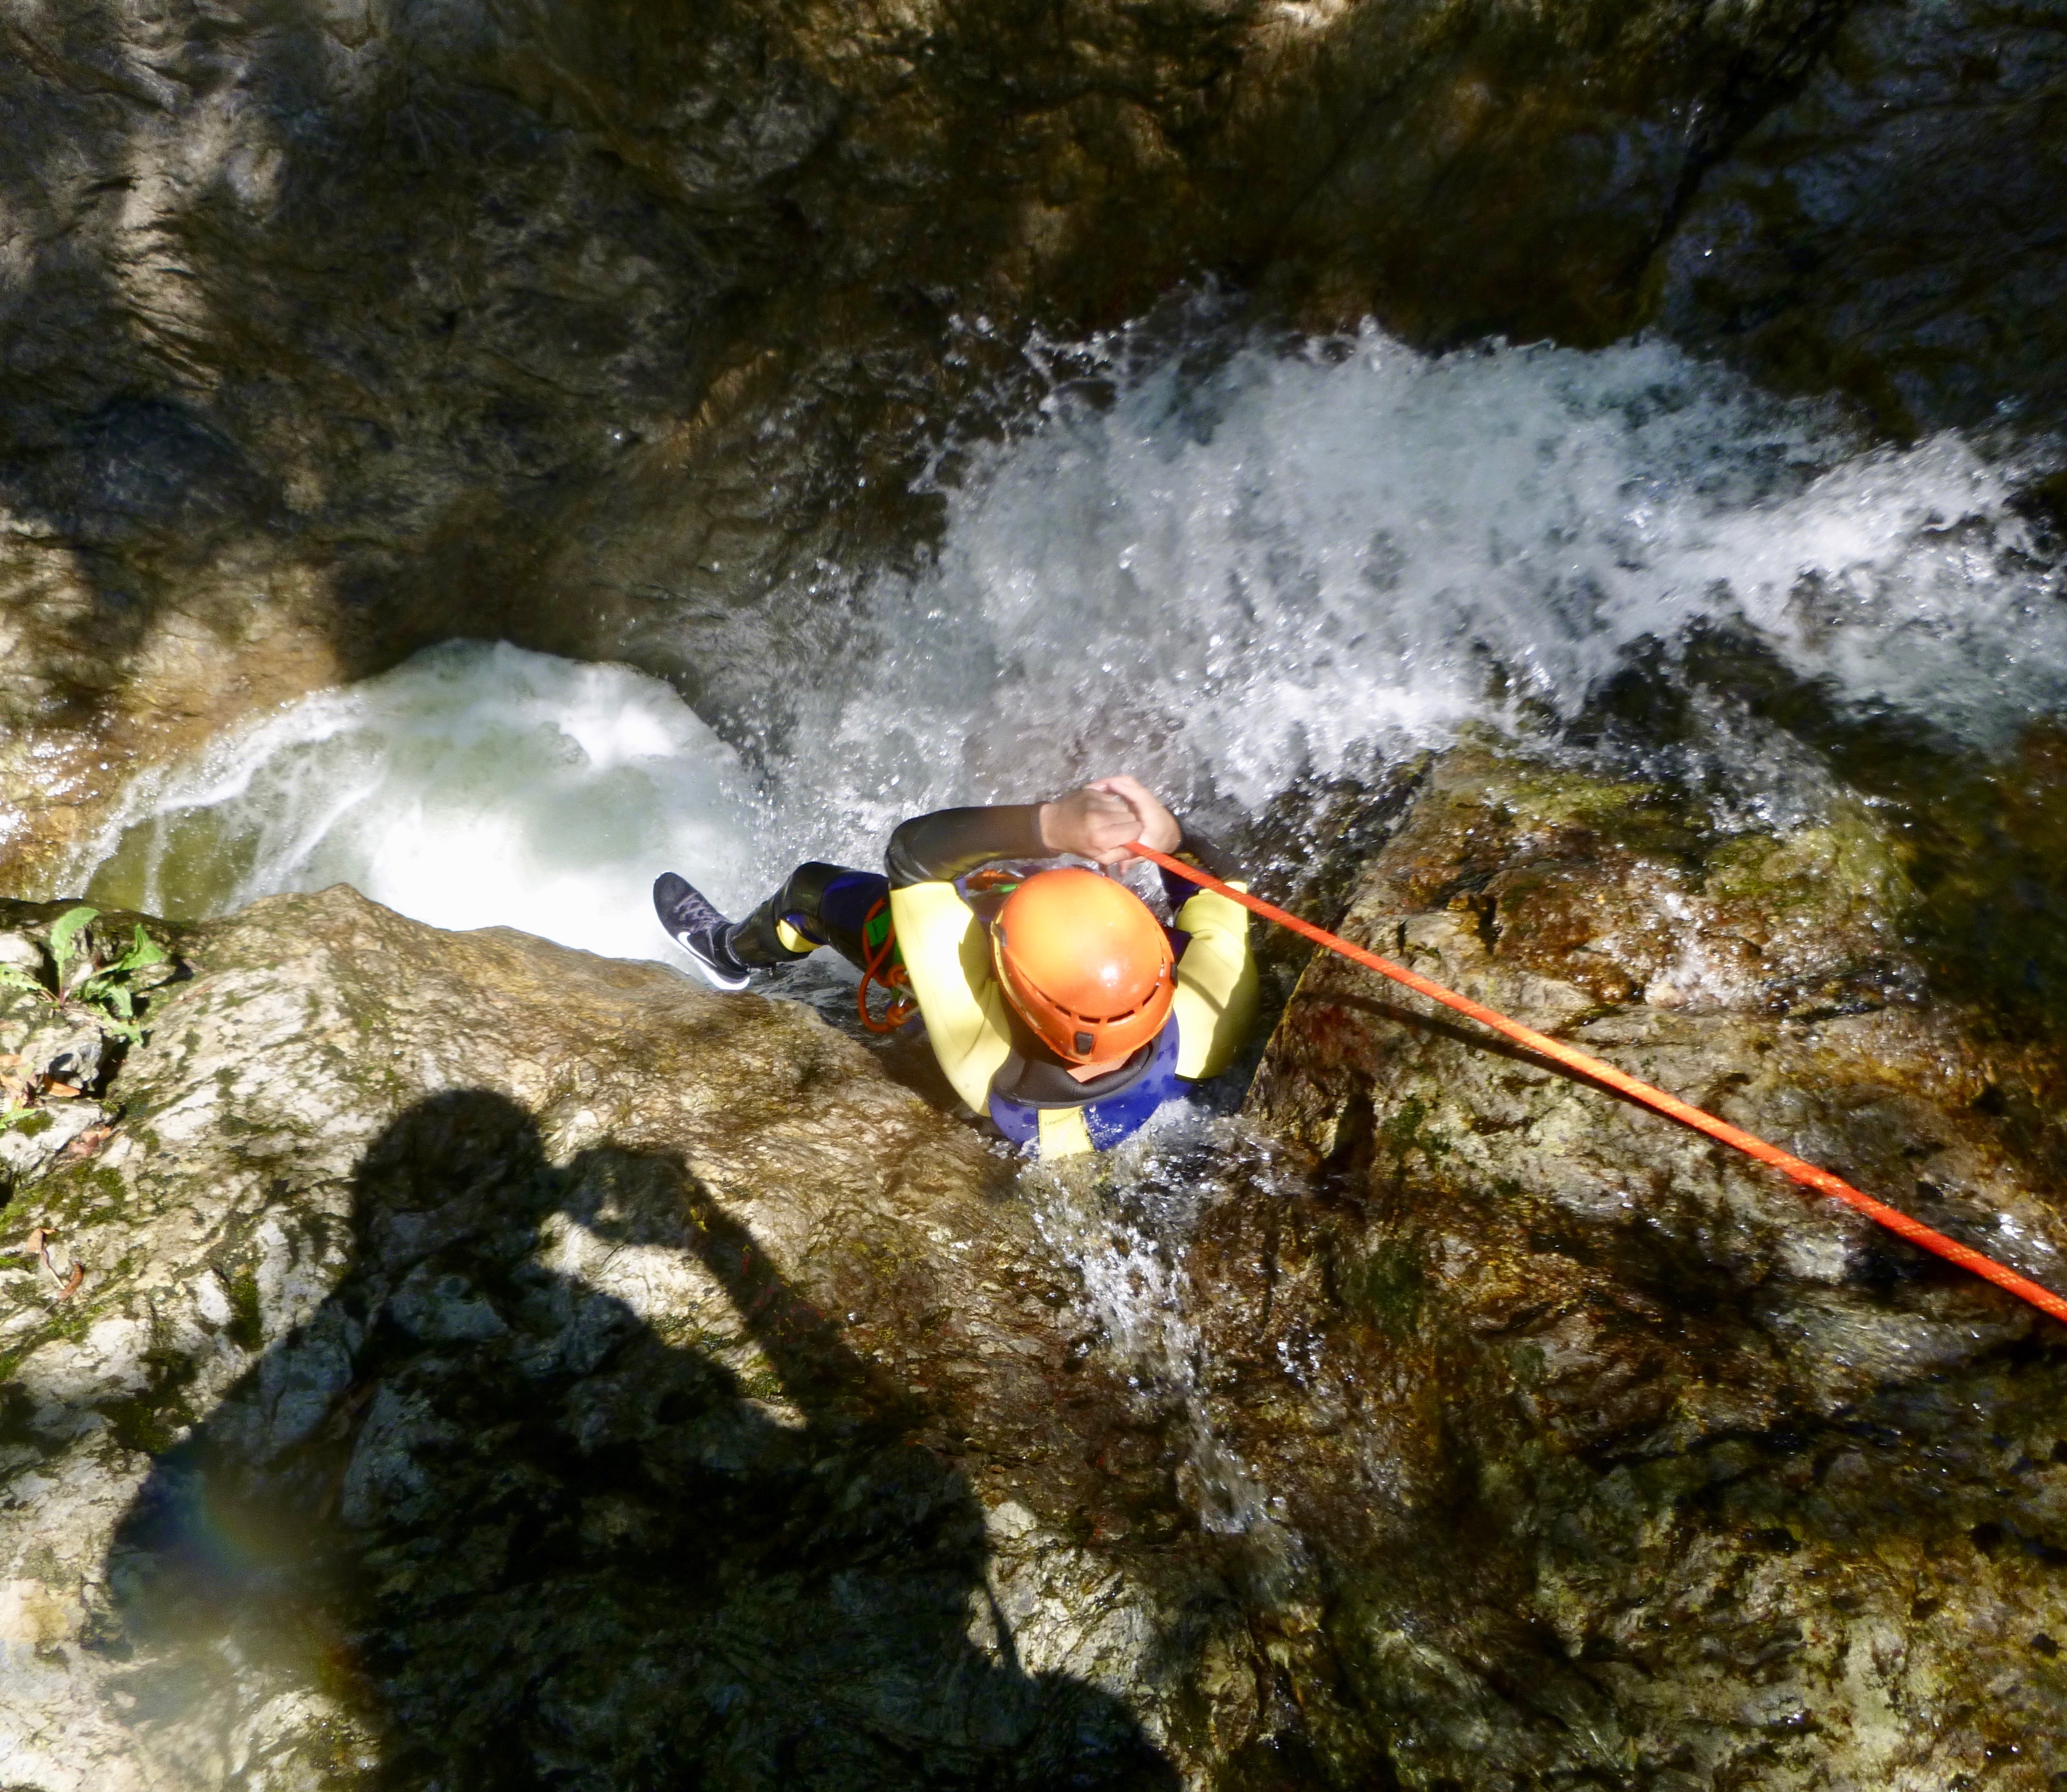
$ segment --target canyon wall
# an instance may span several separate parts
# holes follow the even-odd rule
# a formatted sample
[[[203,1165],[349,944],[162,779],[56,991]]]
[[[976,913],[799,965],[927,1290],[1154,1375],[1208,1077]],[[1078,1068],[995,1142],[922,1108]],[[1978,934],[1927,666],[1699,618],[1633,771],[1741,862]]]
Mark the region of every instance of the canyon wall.
[[[36,888],[126,775],[252,709],[459,634],[634,662],[668,676],[721,729],[752,733],[729,666],[827,652],[825,595],[840,576],[921,549],[938,511],[913,477],[956,439],[1003,428],[1070,356],[1039,351],[1149,312],[1181,284],[1211,283],[1261,323],[1326,330],[1370,315],[1418,344],[1444,347],[1490,334],[1600,343],[1652,320],[1797,389],[1845,391],[1893,431],[1985,418],[2012,396],[2043,422],[2058,386],[2053,267],[2067,203],[2059,146],[2057,26],[1976,8],[1628,3],[1553,10],[1492,3],[1168,0],[1155,5],[473,5],[332,0],[7,4],[0,9],[0,330],[1,862],[17,888]]]

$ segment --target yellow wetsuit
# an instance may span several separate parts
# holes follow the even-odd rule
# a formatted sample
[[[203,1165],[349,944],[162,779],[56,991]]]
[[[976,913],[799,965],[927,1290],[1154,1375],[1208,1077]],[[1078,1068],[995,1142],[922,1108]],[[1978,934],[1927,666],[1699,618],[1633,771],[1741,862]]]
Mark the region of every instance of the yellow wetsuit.
[[[1025,819],[1037,810],[943,811],[900,828],[890,851],[890,908],[901,954],[934,1053],[959,1096],[979,1114],[989,1111],[993,1078],[1017,1050],[1007,1000],[995,973],[987,928],[957,889],[954,879],[988,859],[1049,856],[1034,824],[1032,853],[1009,850],[1027,844]],[[1227,1068],[1255,1018],[1258,978],[1249,948],[1247,912],[1223,896],[1194,888],[1174,917],[1175,927],[1190,937],[1178,961],[1172,1024],[1176,1030],[1175,1075],[1187,1081],[1211,1077]],[[1091,1150],[1094,1143],[1080,1108],[1042,1106],[1039,1116],[1039,1148],[1043,1157]],[[931,827],[931,840],[916,839],[913,831]]]

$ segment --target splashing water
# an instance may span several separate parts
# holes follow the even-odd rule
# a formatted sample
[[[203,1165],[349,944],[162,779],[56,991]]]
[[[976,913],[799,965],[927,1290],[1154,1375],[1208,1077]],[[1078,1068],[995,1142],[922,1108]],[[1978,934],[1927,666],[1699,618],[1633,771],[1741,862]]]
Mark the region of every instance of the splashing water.
[[[1023,799],[1094,772],[1131,768],[1181,804],[1259,805],[1306,772],[1334,770],[1354,754],[1440,742],[1472,718],[1555,729],[1647,646],[1671,649],[1698,625],[1736,627],[1843,706],[1898,713],[1975,743],[2067,705],[2067,612],[2061,580],[2012,502],[2030,470],[1947,434],[1908,451],[1862,449],[1816,406],[1776,402],[1658,343],[1591,351],[1501,348],[1430,359],[1369,330],[1353,339],[1232,345],[1204,372],[1176,354],[1145,355],[1124,335],[1078,351],[1097,377],[1056,388],[1014,440],[977,451],[951,490],[940,549],[919,575],[858,581],[840,600],[855,655],[799,691],[800,668],[767,668],[768,688],[789,699],[792,744],[756,782],[666,686],[621,668],[579,666],[501,646],[448,645],[367,684],[314,697],[132,794],[123,838],[99,849],[95,894],[185,914],[223,910],[261,892],[347,880],[407,912],[449,926],[506,921],[571,943],[634,956],[664,949],[644,908],[650,878],[672,863],[738,913],[802,855],[874,863],[897,819],[949,801]],[[1756,752],[1740,778],[1778,772]]]
[[[1201,1384],[1202,1339],[1192,1316],[1196,1301],[1187,1262],[1189,1240],[1200,1213],[1232,1179],[1265,1186],[1278,1186],[1288,1178],[1236,1121],[1172,1104],[1143,1131],[1105,1157],[1029,1168],[1022,1180],[1038,1229],[1051,1252],[1074,1266],[1081,1278],[1080,1311],[1144,1412],[1184,1441],[1184,1469],[1177,1479],[1181,1494],[1205,1530],[1224,1535],[1267,1536],[1277,1556],[1297,1554],[1297,1543],[1281,1532],[1277,1501],[1211,1424]]]
[[[866,808],[878,823],[923,802],[1061,785],[1089,768],[1123,763],[1194,802],[1217,794],[1253,809],[1306,770],[1332,770],[1362,743],[1436,744],[1473,717],[1510,724],[1532,709],[1568,721],[1641,643],[1678,641],[1695,624],[1741,624],[1804,677],[1825,680],[1851,705],[1913,710],[1968,738],[1987,739],[2067,693],[2067,604],[2011,503],[2024,469],[1991,462],[1950,434],[1907,453],[1862,450],[1814,406],[1777,404],[1663,346],[1475,351],[1431,360],[1373,331],[1290,354],[1249,346],[1201,378],[1171,358],[1118,375],[1109,406],[1062,394],[1043,427],[987,457],[952,498],[943,551],[924,577],[877,583],[867,595],[878,648],[859,690],[821,711],[826,815]]]
[[[228,909],[262,894],[347,883],[398,911],[448,929],[510,924],[599,953],[627,953],[627,918],[646,915],[652,865],[675,859],[697,865],[719,900],[744,900],[754,878],[743,827],[751,789],[734,756],[664,684],[622,667],[579,664],[498,644],[455,644],[433,648],[386,676],[308,698],[132,797],[140,816],[95,876],[93,893],[174,916]],[[661,949],[657,929],[631,953]]]
[[[766,667],[767,709],[786,721],[780,754],[743,712],[699,719],[666,685],[621,667],[579,665],[501,645],[449,644],[367,683],[311,697],[137,790],[94,869],[96,897],[181,916],[222,911],[262,893],[347,881],[403,912],[447,927],[506,922],[574,945],[631,957],[664,951],[645,892],[659,869],[679,868],[737,915],[804,856],[872,864],[899,818],[952,801],[1024,800],[1094,773],[1131,769],[1180,806],[1257,809],[1302,776],[1443,742],[1473,720],[1554,737],[1618,673],[1679,679],[1676,650],[1701,628],[1736,631],[1841,711],[1886,716],[1984,750],[2067,705],[2067,609],[2060,571],[2014,502],[2034,469],[1947,434],[1906,451],[1862,447],[1817,407],[1776,402],[1663,346],[1483,351],[1428,359],[1370,331],[1308,345],[1225,343],[1211,365],[1140,351],[1126,335],[1073,351],[1092,377],[1055,388],[1014,438],[974,451],[950,490],[940,549],[917,575],[856,579],[831,599],[849,656],[836,668]],[[1215,1436],[1203,1394],[1185,1251],[1197,1216],[1228,1175],[1265,1177],[1232,1124],[1189,1111],[1079,1177],[1034,1174],[1026,1186],[1050,1248],[1081,1271],[1086,1319],[1152,1419],[1183,1441],[1184,1497],[1206,1528],[1249,1538],[1264,1576],[1296,1580],[1303,1558],[1256,1476]],[[1724,811],[1771,823],[1813,810],[1833,777],[1813,750],[1713,689],[1694,689],[1687,706]],[[707,721],[758,748],[752,778]]]

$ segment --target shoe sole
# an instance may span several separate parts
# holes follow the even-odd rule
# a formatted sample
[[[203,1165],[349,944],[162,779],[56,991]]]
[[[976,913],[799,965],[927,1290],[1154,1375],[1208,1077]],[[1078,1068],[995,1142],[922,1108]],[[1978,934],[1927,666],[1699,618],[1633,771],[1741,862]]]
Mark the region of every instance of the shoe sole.
[[[726,976],[709,964],[679,936],[673,936],[673,941],[689,960],[694,968],[707,983],[721,993],[741,993],[748,987],[750,978],[744,976],[735,978]]]

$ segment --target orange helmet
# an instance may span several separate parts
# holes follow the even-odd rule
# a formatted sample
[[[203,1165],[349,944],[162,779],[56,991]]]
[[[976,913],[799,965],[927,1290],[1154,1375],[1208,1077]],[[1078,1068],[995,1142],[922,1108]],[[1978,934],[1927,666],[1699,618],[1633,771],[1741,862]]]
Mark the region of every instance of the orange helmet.
[[[1175,961],[1168,936],[1144,903],[1123,885],[1087,868],[1063,868],[1039,872],[1008,896],[991,926],[993,961],[1006,996],[1035,1034],[1064,1061],[1082,1064],[1129,1055],[1161,1031],[1175,995]]]

